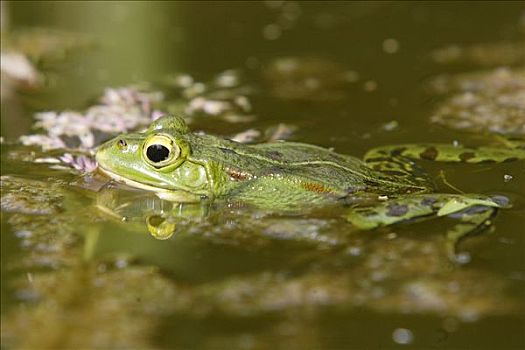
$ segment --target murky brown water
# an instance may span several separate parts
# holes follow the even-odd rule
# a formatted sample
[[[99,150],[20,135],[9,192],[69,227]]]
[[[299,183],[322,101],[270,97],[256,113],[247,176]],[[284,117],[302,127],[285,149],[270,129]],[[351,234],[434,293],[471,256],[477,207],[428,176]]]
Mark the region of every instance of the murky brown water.
[[[499,213],[493,230],[461,242],[465,264],[452,265],[442,251],[445,220],[419,223],[371,232],[357,232],[330,211],[298,216],[265,215],[249,211],[217,211],[199,220],[182,220],[179,234],[164,242],[149,236],[140,218],[124,224],[93,207],[99,196],[77,173],[27,161],[59,154],[16,144],[17,137],[30,133],[35,111],[86,110],[107,88],[149,82],[172,92],[175,108],[186,108],[197,95],[185,96],[165,82],[168,75],[183,74],[210,87],[217,78],[224,88],[206,92],[205,99],[232,91],[228,86],[231,77],[242,79],[233,92],[249,99],[233,101],[225,112],[206,113],[194,102],[191,129],[228,136],[253,128],[261,132],[260,139],[269,138],[280,122],[293,127],[291,139],[335,148],[338,152],[360,156],[369,148],[386,144],[427,141],[469,144],[495,143],[494,130],[522,137],[523,53],[525,6],[518,2],[370,2],[273,2],[133,2],[97,3],[37,2],[9,3],[3,10],[3,41],[28,27],[44,27],[85,35],[90,44],[37,64],[44,76],[40,89],[24,86],[2,92],[2,191],[1,236],[2,348],[221,348],[228,349],[307,348],[525,348],[525,168],[523,162],[477,165],[423,164],[435,176],[444,170],[447,181],[465,192],[499,194],[509,196],[514,207]],[[460,112],[467,104],[465,93],[487,112],[498,98],[500,118],[468,125],[441,120],[451,106]],[[165,204],[152,197],[117,189],[120,201],[133,201],[130,212]]]

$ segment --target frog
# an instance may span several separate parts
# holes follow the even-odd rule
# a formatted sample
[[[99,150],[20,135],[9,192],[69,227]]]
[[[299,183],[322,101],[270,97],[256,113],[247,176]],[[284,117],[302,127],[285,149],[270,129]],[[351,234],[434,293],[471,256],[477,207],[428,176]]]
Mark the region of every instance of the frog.
[[[433,179],[417,161],[451,162],[475,164],[494,162],[520,161],[525,159],[525,148],[471,147],[435,143],[386,145],[370,149],[362,158],[338,153],[331,149],[305,143],[285,141],[254,144],[246,144],[208,134],[191,132],[182,115],[166,115],[154,121],[145,131],[120,135],[101,145],[95,153],[99,171],[114,181],[154,193],[163,200],[178,203],[199,203],[208,202],[240,203],[266,210],[281,212],[298,212],[330,205],[344,206],[343,219],[359,230],[371,230],[403,223],[442,217],[449,217],[457,221],[445,234],[446,249],[450,259],[457,260],[456,247],[460,239],[473,232],[490,227],[498,210],[511,206],[506,196],[481,194],[443,193],[437,191]],[[162,229],[172,231],[174,226],[172,221]]]

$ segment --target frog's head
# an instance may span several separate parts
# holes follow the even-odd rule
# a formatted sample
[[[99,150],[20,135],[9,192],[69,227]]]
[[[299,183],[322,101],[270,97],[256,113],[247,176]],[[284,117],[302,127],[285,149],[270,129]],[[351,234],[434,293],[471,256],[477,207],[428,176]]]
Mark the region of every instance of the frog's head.
[[[180,201],[193,201],[203,196],[210,196],[206,170],[203,165],[192,162],[188,158],[191,151],[187,136],[189,130],[182,117],[167,116],[156,120],[144,133],[123,134],[101,145],[97,151],[96,158],[100,170],[113,179],[131,186],[156,192],[160,197]]]

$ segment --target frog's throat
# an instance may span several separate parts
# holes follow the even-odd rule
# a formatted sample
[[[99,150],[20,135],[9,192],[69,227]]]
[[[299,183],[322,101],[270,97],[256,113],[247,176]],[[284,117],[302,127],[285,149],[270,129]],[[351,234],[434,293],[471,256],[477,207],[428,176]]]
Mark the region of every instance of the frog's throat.
[[[181,190],[170,190],[152,186],[135,181],[124,177],[104,168],[99,165],[98,170],[112,179],[120,183],[122,183],[132,187],[142,189],[148,191],[154,192],[159,198],[169,201],[180,202],[199,202],[201,198],[199,195],[193,194],[187,191]]]

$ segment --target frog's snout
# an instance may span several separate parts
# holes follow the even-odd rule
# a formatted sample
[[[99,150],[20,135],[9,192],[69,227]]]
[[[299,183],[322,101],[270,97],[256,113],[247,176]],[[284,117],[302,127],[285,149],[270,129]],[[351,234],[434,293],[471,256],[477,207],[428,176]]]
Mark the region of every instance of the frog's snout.
[[[116,140],[112,139],[104,143],[98,147],[95,154],[95,158],[97,163],[102,166],[107,162],[108,154],[113,145],[114,145],[115,141]]]

